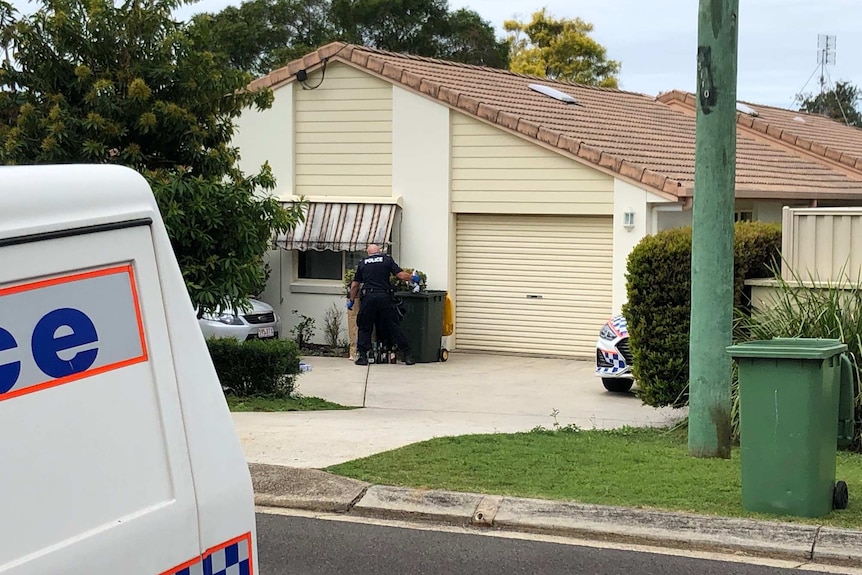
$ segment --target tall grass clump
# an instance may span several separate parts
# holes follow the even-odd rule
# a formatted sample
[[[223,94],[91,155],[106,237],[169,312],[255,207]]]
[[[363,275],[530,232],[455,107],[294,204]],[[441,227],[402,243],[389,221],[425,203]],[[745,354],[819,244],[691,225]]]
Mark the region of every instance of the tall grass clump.
[[[804,281],[796,271],[790,270],[791,279],[785,279],[777,268],[772,270],[776,285],[774,296],[749,315],[746,311],[737,311],[734,338],[737,342],[772,339],[778,337],[837,339],[848,346],[848,352],[854,367],[856,398],[855,418],[856,422],[855,438],[849,448],[854,451],[862,451],[859,423],[862,419],[862,397],[858,392],[858,386],[862,356],[862,276],[852,280],[846,272],[846,266],[840,272],[840,280],[824,282],[809,274],[809,279]],[[734,364],[732,417],[735,439],[739,437],[739,415],[736,372]]]

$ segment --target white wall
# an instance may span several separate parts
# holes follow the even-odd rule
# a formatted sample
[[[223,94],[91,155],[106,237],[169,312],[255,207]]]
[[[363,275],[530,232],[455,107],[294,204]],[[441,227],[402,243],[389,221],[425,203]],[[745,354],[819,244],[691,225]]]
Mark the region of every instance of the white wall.
[[[273,105],[269,110],[259,111],[253,108],[245,110],[235,122],[237,126],[232,145],[239,148],[241,156],[239,166],[247,174],[257,173],[264,162],[268,161],[275,177],[277,186],[273,193],[283,199],[290,199],[293,192],[294,180],[294,140],[293,117],[294,101],[292,85],[287,85],[273,91],[274,97]]]
[[[281,315],[280,307],[283,296],[280,291],[281,287],[280,274],[281,269],[279,260],[280,254],[283,250],[276,248],[268,251],[265,256],[265,263],[270,266],[270,275],[262,294],[258,294],[259,299],[273,306],[277,312]]]
[[[782,210],[785,205],[807,207],[808,202],[798,203],[783,201],[755,201],[753,204],[754,220],[770,223],[782,223]]]
[[[679,227],[691,226],[692,220],[692,214],[691,210],[685,210],[681,211],[656,211],[657,226],[655,230],[657,232]]]
[[[401,222],[400,266],[410,268],[417,268],[427,274],[429,289],[449,290],[450,255],[449,244],[451,224],[449,194],[449,109],[398,87],[393,87],[393,116],[392,193],[403,198],[403,218]]]
[[[753,220],[768,223],[781,223],[783,205],[793,205],[795,202],[759,200],[736,200],[735,209],[739,211],[753,211]],[[658,226],[656,231],[661,231],[673,228],[692,225],[692,210],[686,210],[678,212],[656,212]],[[807,202],[801,205],[807,206]]]
[[[449,247],[452,223],[449,207],[449,109],[395,86],[393,90],[392,165],[392,195],[402,197],[402,207],[393,225],[393,239],[398,244],[393,254],[403,267],[419,269],[427,274],[430,289],[449,290],[451,254]],[[316,343],[324,343],[324,315],[333,302],[343,309],[344,295],[340,283],[336,286],[331,282],[295,280],[293,252],[276,250],[267,254],[272,274],[262,299],[275,307],[282,319],[284,337],[291,337],[289,331],[300,319],[293,309],[316,320]],[[272,162],[274,170],[290,161],[279,153],[277,160]],[[269,126],[259,125],[254,129],[266,134]],[[283,126],[284,137],[289,138],[290,128]],[[256,153],[255,143],[248,143],[249,149]],[[343,339],[347,337],[347,326],[345,317]],[[274,93],[292,92],[289,87]]]
[[[782,211],[783,203],[779,202],[755,202],[753,206],[753,216],[755,220],[770,223],[780,223],[782,220]]]
[[[629,254],[642,238],[651,233],[651,210],[650,205],[656,203],[666,203],[666,200],[633,185],[619,179],[614,180],[614,198],[613,235],[614,239],[613,260],[613,296],[612,300],[613,314],[620,314],[622,305],[627,301],[625,279],[627,259]],[[635,216],[635,226],[628,230],[624,225],[624,213],[631,210]]]
[[[273,90],[274,102],[270,109],[262,111],[248,109],[236,120],[237,130],[232,143],[240,149],[240,168],[248,174],[257,171],[263,162],[268,161],[276,179],[277,187],[274,194],[284,200],[292,199],[294,184],[294,91],[292,83]],[[343,300],[330,295],[307,293],[293,293],[291,287],[294,277],[292,253],[281,249],[268,251],[266,259],[271,269],[271,275],[261,299],[274,307],[282,320],[282,337],[290,338],[290,331],[298,318],[290,311],[295,309],[316,319],[317,327],[316,343],[323,343],[323,313],[333,300],[343,304]]]
[[[295,252],[278,249],[268,252],[267,261],[271,268],[271,275],[261,299],[274,307],[282,320],[282,337],[292,339],[290,329],[300,321],[299,313],[315,319],[315,336],[313,343],[325,344],[324,329],[324,315],[334,302],[345,314],[342,320],[342,339],[347,339],[347,327],[344,290],[339,282],[322,282],[295,280],[294,262]],[[299,314],[293,314],[294,309]]]

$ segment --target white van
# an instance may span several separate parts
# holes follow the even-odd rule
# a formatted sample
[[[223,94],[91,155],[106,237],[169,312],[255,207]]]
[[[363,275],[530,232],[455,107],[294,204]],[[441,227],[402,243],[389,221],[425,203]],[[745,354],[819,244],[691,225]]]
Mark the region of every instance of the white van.
[[[257,571],[256,533],[252,485],[248,467],[171,245],[150,188],[140,174],[119,166],[0,167],[0,532],[0,575],[251,575]]]

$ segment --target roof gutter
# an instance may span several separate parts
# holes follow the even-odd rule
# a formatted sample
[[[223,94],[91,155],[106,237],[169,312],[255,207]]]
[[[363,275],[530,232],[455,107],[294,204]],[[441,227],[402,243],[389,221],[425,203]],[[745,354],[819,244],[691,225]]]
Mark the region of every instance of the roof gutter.
[[[847,190],[823,191],[781,191],[737,190],[735,195],[736,199],[771,200],[805,201],[814,202],[818,200],[854,200],[858,201],[862,195],[862,189],[849,189]]]
[[[775,190],[735,189],[735,199],[762,200],[781,200],[815,202],[819,200],[859,200],[862,195],[862,186],[858,189],[848,189],[829,191],[787,190]],[[694,190],[690,188],[681,188],[679,196],[686,210],[691,209],[694,199]]]

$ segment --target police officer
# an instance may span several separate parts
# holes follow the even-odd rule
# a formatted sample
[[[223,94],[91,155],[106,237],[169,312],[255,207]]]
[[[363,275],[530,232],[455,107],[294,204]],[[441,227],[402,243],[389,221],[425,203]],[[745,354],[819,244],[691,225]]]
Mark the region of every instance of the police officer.
[[[367,257],[359,262],[350,289],[347,307],[351,308],[362,284],[362,304],[356,319],[358,329],[356,365],[368,365],[367,355],[371,348],[371,334],[375,324],[385,326],[385,334],[394,339],[403,356],[405,364],[412,366],[415,362],[410,353],[409,344],[400,327],[392,295],[393,291],[389,278],[391,273],[403,281],[411,280],[413,275],[402,270],[391,256],[382,252],[379,246],[372,244],[367,247]]]

